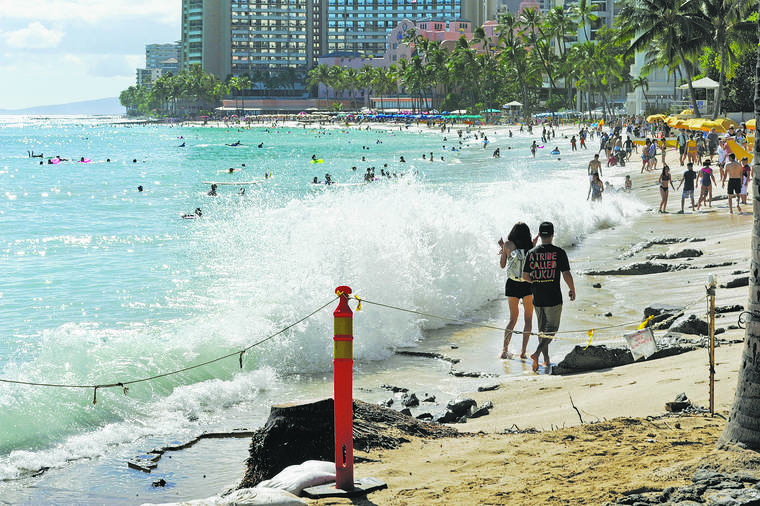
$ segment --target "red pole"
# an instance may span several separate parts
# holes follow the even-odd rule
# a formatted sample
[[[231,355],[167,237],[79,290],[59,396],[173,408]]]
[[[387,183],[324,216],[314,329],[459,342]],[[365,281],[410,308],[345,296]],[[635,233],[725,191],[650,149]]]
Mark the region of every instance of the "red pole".
[[[348,304],[349,296],[352,292],[351,287],[341,286],[336,289],[336,293],[339,297],[339,303],[334,313],[334,408],[335,442],[336,488],[351,491],[354,487],[352,418],[352,378],[353,356],[353,313]]]

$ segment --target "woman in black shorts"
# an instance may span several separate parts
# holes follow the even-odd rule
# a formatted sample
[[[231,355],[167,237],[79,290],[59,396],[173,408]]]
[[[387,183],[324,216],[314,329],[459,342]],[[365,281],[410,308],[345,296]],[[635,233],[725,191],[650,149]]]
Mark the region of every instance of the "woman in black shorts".
[[[509,314],[509,321],[505,331],[503,349],[500,357],[503,359],[511,357],[508,350],[513,331],[519,315],[519,302],[522,298],[524,310],[523,316],[524,320],[523,339],[520,358],[527,358],[527,347],[532,329],[533,307],[531,287],[530,282],[522,280],[522,274],[525,256],[535,245],[537,237],[533,240],[528,225],[519,221],[514,226],[509,234],[506,242],[499,240],[500,250],[500,266],[507,269],[509,276],[506,283],[505,294],[508,300]]]

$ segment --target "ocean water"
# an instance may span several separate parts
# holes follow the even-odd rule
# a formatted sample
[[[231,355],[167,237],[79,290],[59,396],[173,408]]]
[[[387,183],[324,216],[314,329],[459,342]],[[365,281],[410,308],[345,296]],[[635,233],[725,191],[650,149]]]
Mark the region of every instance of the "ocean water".
[[[503,272],[498,268],[496,242],[520,219],[535,229],[541,220],[554,221],[559,245],[569,245],[595,230],[619,224],[642,210],[641,203],[610,193],[601,205],[588,205],[584,161],[591,153],[570,153],[567,139],[549,142],[564,149],[561,162],[543,148],[533,160],[528,149],[533,136],[488,132],[492,142],[486,149],[467,132],[459,152],[457,132],[338,129],[323,131],[290,127],[258,127],[248,130],[114,124],[114,118],[38,118],[0,117],[0,360],[0,378],[27,382],[85,384],[126,381],[178,369],[241,349],[283,328],[334,298],[334,288],[347,283],[362,298],[455,318],[472,318],[503,294]],[[44,468],[65,469],[79,462],[127,458],[155,443],[180,440],[205,430],[230,430],[246,420],[250,428],[266,418],[269,404],[325,392],[332,365],[332,306],[246,354],[241,371],[237,357],[130,387],[127,396],[119,389],[98,390],[98,404],[92,405],[93,391],[0,384],[0,490]],[[393,376],[393,351],[414,345],[445,323],[437,319],[368,307],[354,319],[357,375]],[[261,179],[270,171],[273,177],[255,186],[219,186],[216,197],[207,196],[208,181],[241,182]],[[385,163],[397,177],[360,185],[366,167],[375,166],[378,177]],[[26,154],[30,151],[92,163],[63,162],[52,166]],[[340,186],[309,185],[327,171]],[[180,218],[199,206],[204,215],[198,220]],[[502,150],[500,160],[489,156],[497,145]],[[225,170],[244,164],[246,169],[230,174]],[[420,158],[433,151],[435,162]],[[313,154],[325,163],[309,163]]]

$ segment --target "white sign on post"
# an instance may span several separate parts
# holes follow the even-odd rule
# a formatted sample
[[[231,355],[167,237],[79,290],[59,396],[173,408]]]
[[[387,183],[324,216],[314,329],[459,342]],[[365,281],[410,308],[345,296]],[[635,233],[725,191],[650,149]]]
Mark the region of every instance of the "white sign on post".
[[[658,351],[651,326],[643,329],[624,335],[635,361],[641,358],[647,358]]]

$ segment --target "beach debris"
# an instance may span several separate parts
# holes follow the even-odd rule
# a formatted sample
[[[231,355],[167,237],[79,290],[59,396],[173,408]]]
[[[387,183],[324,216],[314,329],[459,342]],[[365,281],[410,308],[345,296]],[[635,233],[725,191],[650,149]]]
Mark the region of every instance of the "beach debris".
[[[675,320],[669,328],[670,331],[686,334],[701,335],[709,335],[709,327],[708,323],[700,319],[695,315],[693,314],[688,316],[683,316]]]
[[[703,266],[694,266],[691,268],[699,269],[697,268],[707,269],[711,269],[729,266],[734,265],[737,263],[732,261],[728,261],[726,262],[715,264],[707,264]]]
[[[490,414],[490,410],[493,409],[493,403],[490,401],[488,401],[482,405],[472,412],[469,418],[478,418]]]
[[[469,372],[452,370],[448,373],[456,377],[469,377],[473,378],[484,377],[496,377],[496,374],[482,372],[472,371]]]
[[[744,311],[744,306],[738,304],[734,305],[718,306],[714,309],[716,314],[722,314],[734,312]]]
[[[494,384],[490,385],[486,385],[480,386],[477,389],[478,392],[483,392],[492,391],[496,390],[500,388],[500,384]]]
[[[647,261],[647,262],[636,263],[614,269],[607,270],[591,271],[586,272],[587,275],[599,276],[604,275],[645,275],[682,270],[689,268],[687,265],[676,265],[661,263],[655,263]]]
[[[299,464],[308,460],[322,460],[329,461],[334,459],[334,400],[329,398],[309,403],[272,406],[269,417],[265,425],[253,433],[244,477],[239,488],[250,487],[266,479],[270,479],[289,465]],[[354,399],[353,408],[353,439],[355,451],[365,452],[375,448],[393,449],[408,441],[408,436],[432,439],[458,436],[456,429],[433,423],[421,421],[393,410]]]
[[[671,254],[661,254],[651,255],[647,257],[649,260],[656,259],[664,259],[669,260],[673,259],[690,258],[702,257],[703,253],[701,250],[688,248],[681,251]]]
[[[419,407],[420,402],[418,398],[414,392],[410,394],[404,394],[401,400],[401,404],[405,407],[409,408],[412,407]]]
[[[730,281],[725,284],[720,285],[721,288],[729,288],[744,287],[749,285],[749,276],[744,276],[742,277],[738,277]]]
[[[397,393],[401,392],[404,393],[408,392],[409,390],[408,388],[400,387],[387,384],[383,384],[382,383],[381,388],[392,391],[392,392]]]
[[[163,447],[152,449],[145,454],[137,456],[127,462],[128,467],[137,470],[148,473],[157,467],[158,463],[162,456],[168,452],[179,451],[192,447],[200,441],[206,439],[215,439],[244,438],[252,436],[254,432],[244,428],[239,428],[231,431],[223,432],[204,432],[188,441],[184,442],[175,441]]]
[[[477,406],[477,402],[473,399],[469,398],[463,399],[457,399],[450,401],[447,405],[447,409],[453,412],[458,417],[465,415],[469,416],[472,412]]]
[[[127,464],[129,468],[147,473],[151,473],[153,469],[156,468],[161,457],[161,454],[149,454],[138,456],[128,461]]]
[[[401,355],[419,357],[437,359],[445,361],[454,364],[460,363],[460,359],[452,358],[439,353],[433,352],[426,352],[403,350],[396,351],[396,355]]]
[[[621,259],[628,258],[639,252],[657,245],[669,245],[690,242],[703,242],[707,240],[704,238],[663,238],[650,241],[646,241],[635,244],[624,254],[619,257]]]
[[[680,412],[690,407],[692,403],[688,399],[685,393],[681,393],[676,396],[674,401],[665,403],[665,407],[666,411],[671,412]]]

